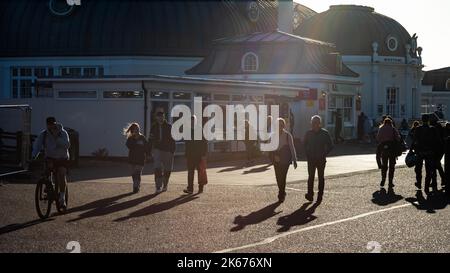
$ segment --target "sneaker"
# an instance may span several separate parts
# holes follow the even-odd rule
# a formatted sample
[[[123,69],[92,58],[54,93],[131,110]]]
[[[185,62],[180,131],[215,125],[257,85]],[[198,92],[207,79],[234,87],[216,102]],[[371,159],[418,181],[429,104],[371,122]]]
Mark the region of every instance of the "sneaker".
[[[65,193],[60,193],[59,200],[59,206],[64,209],[65,209],[67,205],[66,206]]]
[[[166,192],[168,188],[167,186],[163,186],[161,190],[161,192]]]
[[[305,194],[305,198],[309,201],[312,202],[313,200],[313,194]]]
[[[183,192],[187,194],[193,194],[193,190],[189,189],[184,189]]]
[[[158,194],[162,192],[162,188],[158,188],[155,190],[155,194]]]
[[[380,187],[384,187],[385,185],[385,181],[381,181],[380,183]]]
[[[204,190],[204,186],[203,185],[199,185],[199,188],[198,193],[203,193]]]
[[[134,195],[135,194],[139,192],[140,191],[139,187],[134,187],[133,190]]]

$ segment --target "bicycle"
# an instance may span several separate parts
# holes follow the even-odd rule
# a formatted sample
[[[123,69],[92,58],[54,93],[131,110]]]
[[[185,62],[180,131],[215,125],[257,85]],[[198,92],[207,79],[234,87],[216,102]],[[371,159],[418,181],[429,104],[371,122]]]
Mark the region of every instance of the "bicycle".
[[[68,192],[69,192],[67,184],[66,187],[65,196],[66,206],[62,207],[59,203],[59,187],[58,183],[55,183],[56,179],[55,169],[49,168],[45,162],[44,166],[44,170],[41,177],[38,181],[36,186],[35,195],[35,202],[36,210],[38,215],[41,219],[45,219],[49,217],[51,212],[51,207],[54,200],[56,208],[59,213],[64,213],[67,209],[69,197]]]

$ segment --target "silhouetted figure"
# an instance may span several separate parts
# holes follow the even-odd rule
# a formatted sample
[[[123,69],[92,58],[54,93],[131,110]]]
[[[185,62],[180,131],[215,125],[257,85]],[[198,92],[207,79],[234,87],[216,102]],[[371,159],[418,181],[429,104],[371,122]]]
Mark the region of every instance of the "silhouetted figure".
[[[326,163],[326,158],[329,153],[333,149],[333,145],[331,137],[327,130],[321,127],[321,120],[320,116],[313,116],[311,119],[311,128],[306,134],[304,139],[305,151],[307,160],[308,168],[308,191],[305,197],[307,200],[312,201],[314,196],[314,185],[315,173],[317,169],[318,175],[319,186],[319,191],[318,195],[320,200],[322,197],[324,192],[325,182],[324,176]]]
[[[377,135],[377,140],[379,144],[378,149],[376,149],[380,152],[381,164],[381,174],[382,178],[380,183],[380,187],[384,187],[385,185],[387,173],[389,168],[389,188],[394,188],[393,178],[394,179],[395,168],[397,156],[396,153],[396,142],[401,140],[399,133],[396,128],[393,127],[391,118],[385,118],[383,124],[380,128]]]
[[[437,174],[438,172],[441,178],[441,186],[445,186],[445,175],[444,170],[442,166],[441,161],[444,156],[445,150],[444,142],[446,131],[445,133],[445,128],[437,121],[439,121],[439,117],[435,114],[431,114],[430,117],[430,125],[436,128],[438,135],[441,140],[439,144],[439,146],[436,150],[436,156],[435,160],[436,168],[437,172],[433,175],[432,180],[432,187],[436,186],[437,188]]]
[[[133,193],[138,193],[140,189],[142,172],[144,167],[147,156],[148,150],[148,143],[144,135],[141,134],[139,124],[133,123],[126,129],[125,134],[127,137],[126,145],[129,150],[128,157],[128,161],[131,166],[133,186]]]
[[[288,131],[286,128],[286,124],[284,119],[280,118],[278,119],[279,127],[279,145],[277,150],[273,152],[273,162],[277,183],[279,190],[278,196],[279,202],[285,202],[286,192],[285,190],[286,186],[286,180],[287,174],[290,164],[293,164],[295,170],[297,167],[297,157],[292,135]]]
[[[256,155],[257,147],[257,141],[255,140],[250,139],[250,130],[254,131],[256,137],[256,133],[254,129],[250,124],[248,120],[245,120],[245,138],[244,143],[246,151],[246,158],[247,160],[246,165],[249,166],[253,163],[253,159]]]
[[[339,143],[344,141],[344,140],[341,135],[342,131],[343,122],[342,117],[342,115],[340,109],[338,109],[335,114],[335,143]]]
[[[422,125],[416,128],[414,134],[414,138],[412,146],[412,150],[414,150],[418,157],[417,162],[415,167],[416,177],[416,186],[420,191],[422,187],[422,172],[423,162],[425,161],[426,178],[425,179],[425,192],[428,196],[431,180],[436,174],[436,165],[435,163],[438,152],[437,150],[439,149],[441,140],[435,127],[431,126],[429,123],[430,119],[429,115],[426,114],[422,116]],[[438,189],[434,188],[432,189],[435,191]]]
[[[185,140],[185,155],[187,164],[188,174],[188,185],[184,192],[192,195],[194,188],[194,178],[195,170],[197,170],[199,188],[198,192],[201,193],[204,191],[204,187],[207,183],[206,170],[206,157],[208,148],[206,139],[196,140],[194,138],[194,128],[197,121],[196,116],[192,116],[191,120],[192,124],[191,133],[191,140]]]
[[[156,114],[155,121],[151,128],[150,132],[149,143],[151,144],[151,148],[154,161],[155,183],[156,188],[155,193],[159,193],[167,191],[170,176],[173,169],[173,161],[176,145],[171,133],[171,126],[165,118],[164,110],[161,106],[156,109]]]
[[[361,113],[358,117],[357,126],[357,130],[358,140],[362,141],[364,136],[364,126],[365,116],[363,112],[361,112]]]

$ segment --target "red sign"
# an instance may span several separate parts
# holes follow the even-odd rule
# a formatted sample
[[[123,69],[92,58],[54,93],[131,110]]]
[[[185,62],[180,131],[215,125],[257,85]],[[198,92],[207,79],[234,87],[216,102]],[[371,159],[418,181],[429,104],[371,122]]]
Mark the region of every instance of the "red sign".
[[[302,100],[317,100],[318,96],[318,90],[316,89],[310,89],[308,90],[303,90],[298,92],[297,99]]]

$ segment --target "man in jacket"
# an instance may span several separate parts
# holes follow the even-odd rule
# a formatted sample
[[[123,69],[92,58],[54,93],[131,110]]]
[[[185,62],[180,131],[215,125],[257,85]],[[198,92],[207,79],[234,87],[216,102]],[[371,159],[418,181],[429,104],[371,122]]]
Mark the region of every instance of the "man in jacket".
[[[69,151],[70,143],[68,134],[61,124],[57,123],[55,117],[48,117],[46,120],[47,129],[41,132],[36,140],[35,139],[32,155],[34,159],[43,149],[45,156],[46,164],[49,169],[55,170],[56,174],[56,181],[58,184],[60,190],[59,203],[62,208],[66,208],[66,204],[65,195],[67,182],[66,177],[69,160]]]
[[[413,143],[411,148],[415,151],[418,157],[417,163],[415,167],[416,177],[416,187],[421,191],[422,171],[423,161],[425,161],[426,178],[425,179],[425,192],[428,196],[431,181],[436,174],[436,165],[435,163],[438,152],[438,150],[441,145],[441,140],[435,127],[434,127],[429,124],[430,120],[430,116],[426,114],[422,116],[422,125],[416,128],[413,138]],[[433,191],[436,191],[436,185],[433,185]]]
[[[149,142],[151,146],[154,163],[155,182],[156,188],[156,193],[167,191],[169,180],[173,167],[173,161],[176,145],[171,133],[171,126],[165,118],[165,113],[163,107],[158,107],[155,112],[155,123],[151,126]]]
[[[311,129],[306,134],[304,140],[305,151],[307,160],[308,170],[308,192],[305,196],[306,200],[312,201],[314,194],[313,187],[314,189],[314,182],[316,169],[317,169],[319,182],[319,189],[318,200],[322,199],[324,191],[325,181],[324,177],[326,162],[326,158],[333,148],[333,145],[331,137],[329,133],[325,128],[321,128],[321,117],[316,115],[311,118]]]
[[[199,193],[202,193],[207,182],[206,177],[202,177],[201,172],[206,173],[206,162],[207,146],[207,142],[202,136],[202,140],[194,140],[194,129],[197,119],[194,114],[191,118],[191,140],[185,140],[185,155],[187,164],[188,174],[188,185],[184,192],[188,194],[192,194],[194,189],[194,174],[197,169],[198,175]]]

